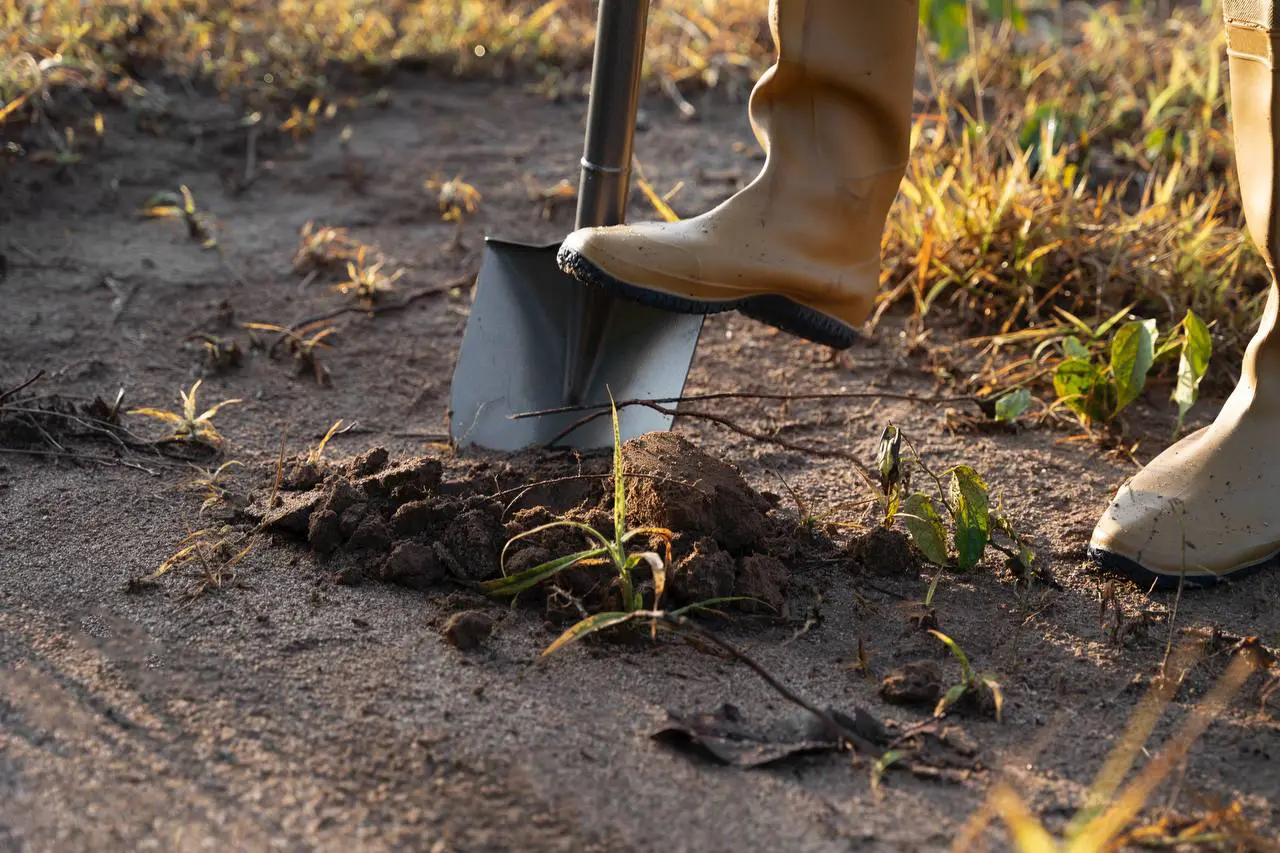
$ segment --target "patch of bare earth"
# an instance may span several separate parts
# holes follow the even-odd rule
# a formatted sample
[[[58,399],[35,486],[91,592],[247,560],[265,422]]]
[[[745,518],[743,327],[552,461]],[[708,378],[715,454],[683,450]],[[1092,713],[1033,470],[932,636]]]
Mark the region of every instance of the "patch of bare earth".
[[[576,177],[585,104],[543,102],[515,88],[402,77],[386,106],[348,113],[349,143],[337,121],[298,142],[263,141],[246,188],[246,139],[223,106],[175,95],[158,117],[108,111],[104,148],[82,166],[15,166],[0,183],[0,394],[45,371],[21,396],[26,413],[0,430],[0,836],[6,849],[103,851],[214,846],[258,850],[938,850],[951,842],[998,774],[1007,774],[1043,821],[1058,827],[1071,815],[1159,669],[1169,640],[1188,637],[1205,649],[1148,744],[1157,749],[1211,683],[1240,637],[1280,640],[1280,579],[1265,576],[1175,601],[1096,574],[1083,560],[1090,527],[1133,464],[1047,429],[957,430],[964,403],[925,405],[892,399],[717,403],[714,411],[773,443],[693,419],[626,445],[630,521],[673,529],[672,601],[745,594],[768,605],[734,606],[705,623],[817,707],[864,712],[896,732],[924,720],[960,669],[927,628],[943,630],[1004,687],[1003,721],[980,705],[950,715],[948,736],[973,758],[964,773],[888,772],[874,790],[869,766],[824,753],[750,770],[720,766],[650,737],[675,714],[693,717],[728,705],[763,726],[796,710],[746,667],[702,643],[581,643],[545,660],[538,656],[583,604],[610,604],[608,576],[588,566],[563,578],[567,597],[542,592],[513,604],[481,596],[474,583],[497,575],[506,538],[563,514],[611,529],[608,454],[458,454],[441,445],[452,365],[467,318],[467,287],[443,288],[392,311],[338,313],[322,359],[332,383],[322,384],[241,322],[293,323],[351,305],[336,271],[300,275],[290,264],[307,221],[338,227],[385,252],[401,295],[440,288],[476,270],[483,233],[541,241],[563,235],[573,212],[535,191]],[[866,496],[849,460],[794,449],[815,446],[873,462],[880,431],[891,420],[906,431],[936,471],[964,461],[986,477],[1054,580],[1020,581],[994,556],[966,575],[944,575],[929,608],[922,604],[932,573],[900,534],[878,530],[873,507],[828,520],[827,509]],[[839,356],[728,314],[708,319],[687,391],[936,391],[892,324]],[[1278,727],[1256,675],[1152,802],[1186,814],[1237,798],[1261,828],[1276,830]],[[710,97],[690,122],[659,101],[650,102],[636,152],[658,191],[686,182],[674,205],[686,216],[712,206],[755,173],[744,106]],[[151,445],[163,426],[124,412],[135,406],[172,407],[197,378],[203,404],[238,397],[214,418],[227,443],[218,459]],[[216,220],[220,250],[202,250],[177,220],[144,220],[134,215],[154,192],[183,184]],[[203,529],[255,546],[232,567],[187,563],[141,585],[190,533]],[[459,228],[445,221],[422,181],[458,175],[482,192],[481,208]],[[1155,395],[1135,407],[1130,429],[1143,462],[1167,442],[1173,411]],[[508,552],[509,571],[582,546],[558,531]],[[224,497],[201,512],[204,494],[181,483],[229,458]],[[238,343],[240,357],[213,360],[198,334]],[[338,418],[345,423],[313,465],[305,457]],[[127,441],[92,428],[104,416],[119,418]],[[1213,415],[1216,399],[1193,409],[1193,428]],[[638,193],[630,216],[652,216]]]

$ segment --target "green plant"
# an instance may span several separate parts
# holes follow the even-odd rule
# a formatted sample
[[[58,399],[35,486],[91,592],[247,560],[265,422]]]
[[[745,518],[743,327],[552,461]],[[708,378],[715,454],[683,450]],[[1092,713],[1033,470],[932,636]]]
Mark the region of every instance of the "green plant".
[[[877,461],[881,492],[879,499],[884,509],[883,526],[890,527],[900,521],[916,547],[929,562],[941,567],[954,565],[959,571],[968,571],[978,564],[989,547],[1003,554],[1024,571],[1031,570],[1035,557],[998,506],[993,512],[988,484],[970,465],[955,465],[936,475],[921,459],[914,446],[894,424],[883,429]],[[937,489],[937,499],[912,487],[912,475],[917,472],[926,476]],[[942,507],[951,525],[950,534],[938,507]],[[996,533],[1007,539],[1007,544],[996,540]],[[911,454],[902,454],[905,441]]]
[[[1058,403],[1072,411],[1086,429],[1098,423],[1109,424],[1143,392],[1149,374],[1156,364],[1177,355],[1179,362],[1176,384],[1172,396],[1179,410],[1176,431],[1180,431],[1186,414],[1196,401],[1200,384],[1207,369],[1212,350],[1212,341],[1206,325],[1190,308],[1181,321],[1161,339],[1154,319],[1134,319],[1115,326],[1127,313],[1127,309],[1120,311],[1094,330],[1069,312],[1061,311],[1081,335],[1067,335],[1061,342],[1063,357],[1053,372],[1053,384]],[[1115,331],[1111,338],[1106,362],[1102,361],[1099,343],[1114,326]]]
[[[611,398],[613,434],[614,531],[611,539],[589,525],[575,520],[564,518],[541,525],[512,537],[504,546],[501,557],[504,576],[481,584],[482,589],[492,595],[516,595],[574,566],[585,565],[609,565],[615,574],[622,610],[603,612],[586,616],[567,630],[542,653],[548,655],[568,644],[589,634],[636,619],[649,618],[654,632],[669,616],[677,620],[687,612],[734,600],[744,600],[738,597],[722,597],[692,604],[670,611],[661,611],[660,604],[666,581],[666,568],[671,562],[672,530],[656,527],[628,528],[626,514],[625,471],[616,406]],[[558,526],[580,530],[595,544],[590,548],[550,560],[511,575],[505,575],[506,553],[514,543]],[[643,592],[636,585],[636,570],[647,565],[653,581],[652,608],[645,608]],[[664,544],[665,559],[652,550],[631,551],[632,541],[641,536],[654,536]]]
[[[983,695],[989,695],[992,701],[997,722],[1001,721],[1003,705],[1003,692],[999,682],[986,673],[980,673],[973,669],[968,657],[956,642],[946,634],[931,628],[929,632],[945,644],[961,667],[961,681],[947,690],[937,704],[934,711],[934,717],[942,717],[949,708],[968,697],[981,701]]]

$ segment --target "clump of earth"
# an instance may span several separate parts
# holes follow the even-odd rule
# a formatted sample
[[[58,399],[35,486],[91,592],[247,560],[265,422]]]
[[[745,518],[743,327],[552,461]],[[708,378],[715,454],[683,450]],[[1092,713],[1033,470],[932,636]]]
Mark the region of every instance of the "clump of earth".
[[[507,544],[513,537],[564,517],[590,525],[607,537],[613,536],[612,456],[529,453],[494,461],[462,461],[423,456],[395,459],[384,449],[375,448],[353,459],[331,462],[299,458],[287,461],[280,482],[253,493],[243,514],[260,527],[306,547],[331,576],[347,584],[374,580],[425,590],[448,584],[474,585],[585,549],[593,543],[579,529],[556,527]],[[663,528],[673,533],[663,604],[670,607],[724,597],[746,598],[728,605],[743,611],[787,617],[796,573],[811,565],[840,558],[839,546],[823,535],[802,531],[796,521],[779,513],[777,497],[752,490],[735,466],[708,454],[675,433],[650,433],[623,444],[627,522],[629,528]],[[555,577],[555,593],[594,608],[620,604],[608,566],[577,566]],[[658,537],[637,537],[636,544],[666,557],[665,546]]]

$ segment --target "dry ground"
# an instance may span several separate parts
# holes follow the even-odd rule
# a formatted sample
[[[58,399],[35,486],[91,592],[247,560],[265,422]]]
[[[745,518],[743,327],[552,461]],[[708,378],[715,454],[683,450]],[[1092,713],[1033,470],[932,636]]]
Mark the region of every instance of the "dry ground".
[[[152,571],[197,526],[200,496],[176,488],[192,471],[181,462],[62,436],[71,450],[143,468],[8,452],[0,457],[0,839],[5,850],[941,850],[949,845],[995,779],[1006,774],[1044,822],[1057,827],[1074,811],[1165,657],[1173,598],[1115,584],[1132,629],[1113,634],[1100,618],[1101,578],[1083,560],[1091,525],[1134,463],[1051,429],[950,429],[966,405],[865,401],[782,406],[737,402],[715,408],[749,428],[853,452],[870,465],[884,424],[899,423],[936,467],[968,461],[986,476],[1057,582],[1024,587],[991,558],[969,576],[944,576],[934,600],[937,621],[1008,694],[1003,722],[963,714],[955,719],[978,744],[979,770],[950,781],[891,771],[877,794],[868,767],[831,754],[755,771],[716,766],[650,740],[667,709],[686,714],[731,702],[761,721],[793,710],[746,668],[689,645],[579,645],[542,662],[536,655],[555,635],[537,607],[489,603],[446,584],[419,591],[377,581],[339,585],[305,549],[280,538],[255,548],[223,587],[189,599],[201,569],[187,565],[141,590],[129,581]],[[106,112],[109,135],[89,166],[26,166],[3,176],[0,248],[8,266],[0,287],[0,390],[46,371],[27,393],[87,400],[125,389],[125,405],[167,407],[202,374],[201,401],[242,398],[217,415],[237,488],[261,487],[272,471],[284,429],[290,454],[314,444],[337,418],[356,427],[333,438],[325,454],[338,460],[380,445],[399,455],[439,454],[450,477],[485,485],[486,469],[439,446],[452,366],[468,312],[466,288],[375,317],[347,313],[324,359],[334,384],[324,389],[249,346],[242,328],[221,331],[247,348],[241,366],[207,376],[186,336],[232,311],[235,321],[291,322],[345,303],[324,276],[304,285],[289,263],[305,222],[345,227],[407,269],[398,290],[435,286],[475,270],[483,233],[552,240],[570,225],[567,208],[544,219],[525,182],[575,181],[584,103],[550,103],[520,89],[401,75],[386,105],[353,111],[348,154],[333,122],[295,146],[263,145],[252,187],[231,191],[245,164],[244,136],[219,130],[231,113],[174,89],[160,136],[137,129],[138,114]],[[957,671],[938,642],[908,624],[901,605],[922,598],[930,573],[844,558],[788,567],[795,606],[784,620],[736,618],[720,630],[813,702],[911,724],[929,711],[885,703],[877,690],[884,675],[914,659],[936,659],[950,679]],[[708,320],[687,390],[932,392],[919,353],[906,353],[895,322],[839,358],[733,315]],[[1184,815],[1239,799],[1253,822],[1273,836],[1280,798],[1278,726],[1255,681],[1209,729],[1153,803]],[[690,122],[659,98],[647,98],[637,154],[656,187],[686,182],[676,207],[687,216],[725,197],[758,166],[742,106],[711,94]],[[1153,753],[1221,670],[1229,638],[1255,635],[1272,647],[1280,640],[1279,579],[1263,575],[1223,590],[1182,596],[1173,629],[1215,629],[1227,637],[1190,675],[1147,746]],[[704,422],[679,422],[677,432],[739,467],[755,489],[780,493],[779,475],[817,511],[863,494],[850,464],[753,441]],[[182,184],[217,218],[225,259],[190,240],[177,219],[143,221],[134,214],[154,192]],[[456,238],[421,183],[463,174],[484,198]],[[481,649],[463,653],[440,636],[451,613],[482,607],[497,625]],[[1136,407],[1131,419],[1139,462],[1159,452],[1171,429],[1170,406]],[[1221,399],[1204,399],[1191,419],[1203,424]],[[129,428],[152,436],[158,425],[129,416]],[[652,215],[638,194],[632,217]],[[856,667],[861,642],[871,673]]]

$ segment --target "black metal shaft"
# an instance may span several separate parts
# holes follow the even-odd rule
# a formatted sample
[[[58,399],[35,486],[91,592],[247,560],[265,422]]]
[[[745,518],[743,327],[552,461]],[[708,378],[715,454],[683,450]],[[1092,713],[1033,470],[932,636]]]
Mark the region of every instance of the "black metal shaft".
[[[624,222],[629,193],[634,134],[650,0],[600,0],[575,228],[615,225]],[[582,286],[571,304],[565,382],[566,403],[578,405],[594,369],[606,322],[616,300],[596,287]]]

